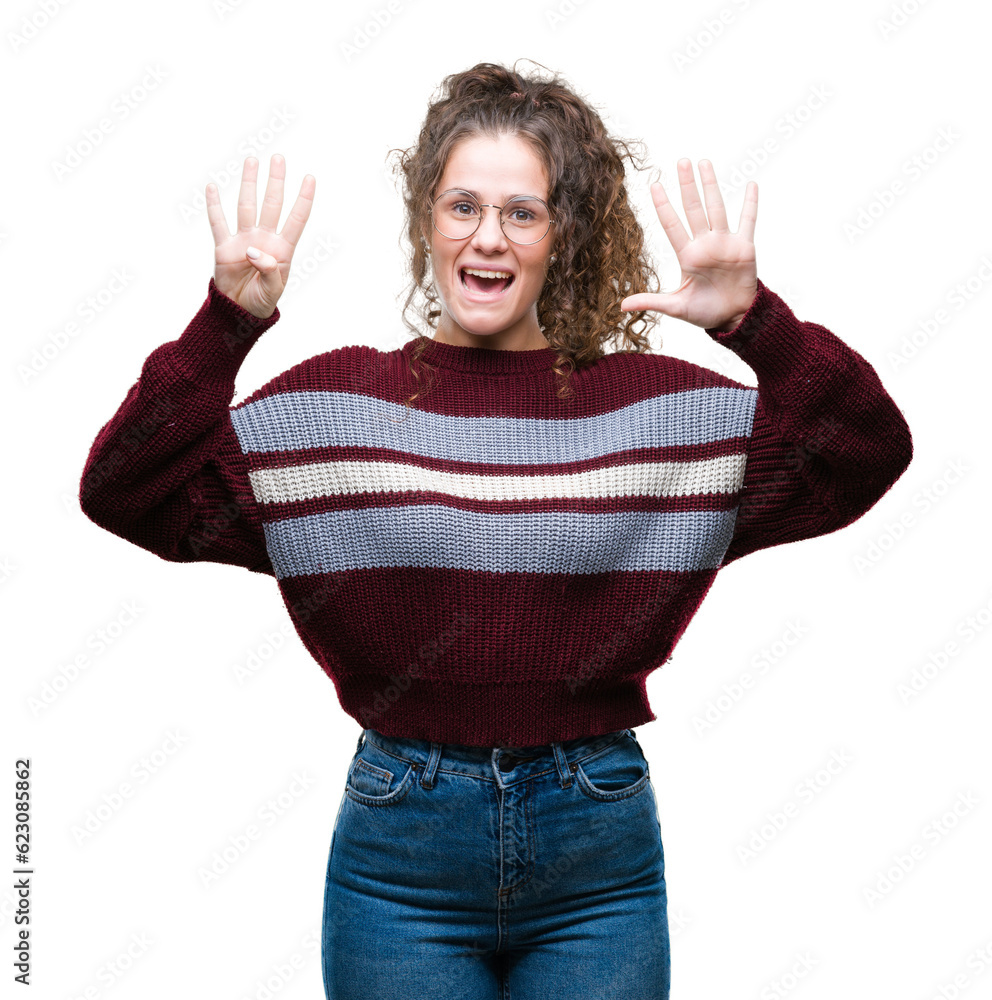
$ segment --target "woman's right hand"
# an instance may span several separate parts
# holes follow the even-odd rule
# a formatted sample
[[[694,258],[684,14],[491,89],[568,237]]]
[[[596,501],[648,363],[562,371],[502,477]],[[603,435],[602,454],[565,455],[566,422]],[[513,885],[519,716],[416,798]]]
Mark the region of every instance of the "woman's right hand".
[[[273,154],[270,163],[269,177],[260,215],[256,224],[256,187],[258,160],[253,157],[245,158],[237,212],[237,232],[232,234],[227,226],[216,185],[212,183],[205,186],[207,213],[215,244],[215,284],[219,290],[255,316],[265,318],[271,316],[286,285],[293,254],[311,210],[316,178],[309,174],[304,177],[298,197],[280,233],[276,233],[283,202],[283,184],[285,176],[285,160],[280,154]],[[247,253],[249,246],[260,252],[254,260]]]

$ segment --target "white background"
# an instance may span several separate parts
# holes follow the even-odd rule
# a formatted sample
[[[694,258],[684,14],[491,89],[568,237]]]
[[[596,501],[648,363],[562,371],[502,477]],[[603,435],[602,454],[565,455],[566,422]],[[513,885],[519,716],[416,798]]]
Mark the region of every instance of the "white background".
[[[238,399],[303,358],[351,342],[392,350],[408,338],[399,313],[405,286],[401,204],[386,153],[412,144],[440,79],[477,62],[531,58],[563,73],[623,137],[643,140],[679,213],[676,160],[713,160],[736,229],[745,175],[758,180],[757,273],[801,317],[825,325],[871,361],[912,427],[916,455],[906,473],[868,514],[839,533],[755,553],[721,573],[671,661],[648,680],[657,721],[638,729],[656,789],[666,854],[675,998],[934,998],[953,981],[966,999],[992,996],[992,971],[974,953],[992,947],[989,728],[992,585],[988,568],[988,323],[992,278],[988,169],[987,7],[976,2],[658,3],[627,0],[486,5],[408,0],[339,7],[310,0],[59,4],[5,6],[2,74],[5,114],[0,249],[5,305],[3,418],[6,440],[1,606],[4,616],[2,869],[13,870],[13,761],[29,755],[33,773],[33,982],[42,997],[265,997],[322,997],[318,946],[326,851],[359,726],[339,708],[332,685],[294,635],[273,580],[220,564],[172,565],[95,527],[79,510],[76,491],[88,449],[156,346],[179,336],[204,299],[214,260],[202,189],[217,178],[228,223],[233,223],[244,144],[259,138],[260,198],[273,151],[287,157],[286,212],[306,172],[317,177],[315,204],[292,267],[307,278],[279,301],[283,318],[253,349],[238,375]],[[754,384],[752,372],[700,329],[662,317],[653,345]],[[209,887],[198,874],[284,792],[293,804]],[[647,170],[629,179],[666,290],[678,284],[679,268],[650,203]],[[766,651],[781,654],[739,701],[727,700],[708,730],[695,723]],[[0,879],[3,979],[11,979],[13,874]],[[898,691],[950,641],[958,649],[907,704]],[[91,664],[40,711],[31,706],[80,651]],[[137,791],[84,839],[74,833],[127,780]],[[118,101],[154,68],[165,77],[121,119]],[[234,673],[275,634],[280,646],[245,683]],[[85,156],[87,132],[106,117],[114,126]],[[96,633],[126,618],[108,647],[94,654]],[[134,769],[160,749],[161,766],[143,783]],[[796,810],[779,831],[768,820],[792,802]],[[78,312],[92,295],[103,301],[91,322]],[[47,361],[27,379],[23,368],[44,348]],[[967,302],[947,298],[970,281]],[[338,246],[322,263],[318,241]],[[985,629],[965,636],[969,615]],[[291,120],[264,132],[278,112]]]

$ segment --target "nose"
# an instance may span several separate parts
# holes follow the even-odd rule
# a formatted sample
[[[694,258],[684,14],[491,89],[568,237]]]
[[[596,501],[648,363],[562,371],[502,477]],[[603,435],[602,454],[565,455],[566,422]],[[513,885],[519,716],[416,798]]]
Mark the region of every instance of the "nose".
[[[482,209],[483,216],[479,226],[473,236],[473,245],[481,251],[488,252],[505,249],[507,245],[507,241],[500,225],[499,212],[495,208],[487,207]]]

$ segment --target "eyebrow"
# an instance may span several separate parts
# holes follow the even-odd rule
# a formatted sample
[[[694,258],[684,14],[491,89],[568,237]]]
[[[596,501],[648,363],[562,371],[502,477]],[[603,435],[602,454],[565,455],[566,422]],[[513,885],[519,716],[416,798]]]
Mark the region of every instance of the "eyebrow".
[[[501,195],[504,202],[517,197],[525,197],[540,198],[540,196],[527,192],[519,192],[521,193],[510,195]],[[455,187],[447,189],[448,190],[464,191],[465,192],[472,195],[476,200],[481,201],[481,195],[479,192],[469,189]]]

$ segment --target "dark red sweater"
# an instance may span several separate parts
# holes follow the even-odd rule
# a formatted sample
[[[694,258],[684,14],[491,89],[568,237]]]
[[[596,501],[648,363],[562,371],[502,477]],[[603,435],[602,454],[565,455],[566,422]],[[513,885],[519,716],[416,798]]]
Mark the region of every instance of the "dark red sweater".
[[[571,375],[572,398],[558,399],[553,348],[513,352],[429,342],[419,383],[407,370],[413,339],[391,353],[357,344],[307,358],[232,407],[236,373],[251,347],[281,314],[260,321],[217,290],[211,277],[206,300],[181,337],[152,350],[121,406],[95,439],[81,479],[80,506],[95,523],[167,560],[223,562],[274,576],[303,644],[334,682],[342,707],[361,724],[387,734],[474,745],[534,745],[634,727],[654,719],[646,694],[645,677],[667,660],[721,567],[758,549],[832,532],[856,520],[876,503],[904,471],[913,456],[910,429],[868,362],[821,325],[799,321],[782,299],[760,282],[752,306],[734,331],[708,334],[737,353],[757,374],[757,388],[664,354],[612,353]],[[434,374],[434,383],[406,410],[404,401]]]

